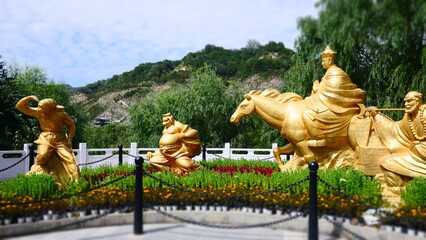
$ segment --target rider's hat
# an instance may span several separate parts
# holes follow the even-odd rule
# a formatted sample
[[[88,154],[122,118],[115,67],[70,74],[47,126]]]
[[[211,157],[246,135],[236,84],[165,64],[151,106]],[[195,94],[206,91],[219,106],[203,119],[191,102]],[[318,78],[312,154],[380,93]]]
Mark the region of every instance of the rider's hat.
[[[335,51],[331,49],[329,45],[327,45],[325,49],[320,55],[322,58],[327,57],[335,57],[337,53],[336,51],[335,53]]]

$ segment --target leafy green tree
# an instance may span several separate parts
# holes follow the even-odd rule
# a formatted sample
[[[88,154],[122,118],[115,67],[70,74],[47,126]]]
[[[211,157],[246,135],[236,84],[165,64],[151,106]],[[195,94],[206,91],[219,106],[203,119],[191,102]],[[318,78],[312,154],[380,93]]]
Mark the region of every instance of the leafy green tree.
[[[16,90],[17,87],[15,83],[8,73],[5,62],[1,60],[1,55],[0,58],[0,99],[1,103],[0,110],[0,132],[2,133],[2,137],[0,139],[0,149],[4,150],[13,149],[12,143],[14,140],[15,132],[20,129],[20,119],[15,107],[16,102],[22,97]]]
[[[124,146],[130,147],[131,142],[135,141],[135,139],[132,139],[132,135],[130,128],[126,125],[122,125],[114,123],[112,124],[106,125],[102,127],[98,127],[90,124],[86,124],[83,128],[82,135],[82,139],[87,143],[89,148],[116,148],[120,143]]]
[[[65,84],[57,84],[52,80],[47,78],[47,74],[45,70],[35,65],[27,65],[21,66],[16,63],[10,64],[9,70],[12,74],[16,76],[14,80],[18,87],[20,92],[24,95],[36,95],[39,99],[50,98],[54,99],[57,103],[65,106],[69,106],[70,94],[68,90],[69,86]]]
[[[286,48],[282,42],[278,42],[270,41],[264,46],[260,49],[259,50],[258,56],[266,55],[266,54],[270,53],[274,53],[280,56],[290,56],[295,53],[290,49]]]
[[[222,145],[233,137],[235,127],[229,123],[230,112],[234,106],[233,96],[226,93],[226,88],[221,78],[208,66],[196,71],[192,76],[188,86],[182,85],[176,85],[158,94],[154,97],[143,102],[136,106],[131,110],[132,116],[132,125],[143,145],[153,147],[158,145],[158,141],[161,136],[162,129],[161,120],[161,115],[169,112],[173,114],[177,120],[182,122],[199,131],[200,136],[200,140],[212,146]]]
[[[162,92],[152,96],[139,104],[132,107],[130,111],[131,115],[131,125],[139,144],[148,147],[158,147],[158,142],[161,137],[163,128],[161,115],[169,112],[173,114],[177,120],[182,122],[199,131],[200,140],[205,143],[210,147],[223,147],[224,142],[231,142],[232,146],[237,147],[270,147],[273,142],[282,142],[283,140],[278,131],[272,128],[257,117],[252,117],[244,118],[240,124],[236,125],[231,124],[229,120],[232,114],[243,99],[244,94],[236,84],[232,83],[225,84],[223,79],[217,75],[211,67],[207,65],[192,74],[187,86],[180,84],[172,87]]]
[[[337,65],[347,72],[358,86],[367,92],[367,99],[366,104],[381,107],[402,107],[403,97],[408,91],[415,90],[426,94],[426,74],[425,70],[426,60],[426,2],[421,0],[383,0],[379,1],[369,0],[352,1],[348,0],[322,0],[317,3],[320,10],[318,19],[310,17],[303,18],[298,21],[298,26],[301,31],[301,35],[296,42],[296,53],[292,60],[293,65],[286,75],[288,81],[282,90],[295,92],[305,96],[309,95],[312,89],[312,83],[322,77],[324,73],[319,56],[328,43],[338,53],[337,60]],[[398,112],[391,115],[396,116]]]
[[[242,50],[246,50],[248,54],[249,57],[254,57],[258,55],[258,53],[262,47],[262,45],[256,40],[254,39],[252,39],[248,41],[245,48],[241,49]]]
[[[4,134],[0,141],[0,147],[3,149],[20,149],[24,143],[30,143],[37,139],[40,132],[39,124],[37,120],[22,113],[15,109],[15,105],[23,96],[36,95],[39,99],[52,98],[60,104],[65,106],[67,113],[73,117],[77,117],[75,109],[69,105],[70,97],[67,84],[57,84],[47,78],[46,72],[42,69],[36,66],[21,66],[15,63],[8,66],[8,73],[13,79],[3,76],[0,82],[2,106],[1,115],[1,125],[4,130]],[[34,107],[36,103],[32,103]]]

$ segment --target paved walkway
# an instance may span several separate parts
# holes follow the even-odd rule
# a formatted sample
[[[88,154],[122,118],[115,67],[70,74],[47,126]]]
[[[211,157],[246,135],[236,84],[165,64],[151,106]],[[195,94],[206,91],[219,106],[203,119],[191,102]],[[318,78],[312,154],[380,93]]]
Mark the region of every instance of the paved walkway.
[[[308,218],[302,217],[271,225],[267,227],[230,229],[216,228],[220,226],[252,226],[261,223],[276,222],[286,216],[240,212],[242,211],[213,212],[209,211],[174,211],[170,212],[173,216],[183,218],[195,222],[209,224],[215,228],[196,225],[186,224],[153,211],[147,211],[143,213],[145,225],[143,225],[144,233],[140,235],[133,234],[133,223],[134,217],[133,213],[125,213],[111,214],[93,219],[89,216],[75,219],[71,218],[56,220],[39,221],[23,224],[12,224],[8,226],[0,226],[0,235],[5,239],[16,239],[26,240],[30,239],[45,240],[92,240],[117,239],[121,240],[134,239],[159,240],[167,239],[176,240],[280,240],[301,240],[308,239]],[[319,219],[319,240],[333,240],[354,239],[353,233],[365,239],[400,240],[424,240],[426,236],[411,236],[406,234],[394,232],[388,232],[375,227],[353,224],[348,222],[333,224],[323,219]],[[74,226],[65,230],[61,226]],[[49,231],[58,227],[64,230]],[[27,234],[20,236],[16,235]]]
[[[13,239],[22,240],[80,240],[129,240],[134,239],[157,240],[169,239],[176,240],[264,240],[301,240],[308,239],[307,233],[283,230],[275,230],[267,228],[233,229],[217,229],[191,225],[181,224],[144,224],[144,232],[141,236],[133,234],[133,225],[129,225],[89,228],[61,231],[10,238],[5,238],[5,240]],[[334,238],[320,235],[319,240],[336,240],[345,238]]]

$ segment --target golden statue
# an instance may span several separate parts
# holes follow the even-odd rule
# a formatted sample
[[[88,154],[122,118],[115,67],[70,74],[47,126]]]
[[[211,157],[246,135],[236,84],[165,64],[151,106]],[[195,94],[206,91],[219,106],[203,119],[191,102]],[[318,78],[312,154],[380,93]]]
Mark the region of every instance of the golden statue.
[[[164,170],[171,171],[177,173],[184,173],[193,170],[199,169],[202,166],[191,159],[201,153],[201,143],[198,137],[198,131],[191,128],[187,125],[183,124],[175,119],[172,114],[168,113],[162,115],[162,124],[164,127],[163,134],[159,142],[160,148],[153,153],[148,151],[147,156],[149,162],[156,170],[160,172]]]
[[[400,194],[400,189],[410,180],[414,177],[426,177],[426,121],[424,115],[426,107],[423,103],[423,95],[415,91],[411,91],[404,97],[405,105],[405,114],[402,120],[396,122],[382,114],[376,112],[381,110],[374,107],[368,109],[373,119],[375,129],[379,138],[388,149],[390,154],[379,159],[379,164],[382,170],[382,174],[378,174],[377,178],[383,180],[384,193],[385,197],[394,198],[398,198]],[[390,109],[394,111],[399,109]]]
[[[231,123],[238,123],[240,119],[255,113],[268,124],[278,130],[290,143],[282,147],[274,148],[274,155],[281,171],[292,170],[307,167],[309,162],[314,161],[318,162],[319,166],[327,168],[352,166],[370,176],[374,176],[383,181],[383,197],[392,202],[399,199],[400,189],[408,181],[415,177],[421,176],[426,177],[426,121],[424,115],[426,107],[423,103],[422,93],[416,92],[409,92],[405,98],[405,109],[378,109],[374,107],[367,108],[363,105],[366,95],[365,91],[357,87],[343,70],[335,65],[334,60],[337,53],[327,46],[324,52],[320,54],[323,67],[327,70],[321,81],[314,81],[311,95],[304,99],[295,93],[280,93],[274,89],[267,89],[263,91],[254,90],[245,95],[243,100],[230,118]],[[405,117],[400,121],[396,122],[377,111],[394,111],[405,110]],[[287,163],[283,163],[280,155],[294,152],[293,156]]]
[[[341,69],[335,65],[334,60],[336,53],[328,46],[321,55],[323,67],[327,70],[321,82],[315,81],[313,86],[312,95],[304,99],[295,93],[288,93],[280,94],[276,89],[267,89],[262,92],[254,90],[245,95],[245,99],[239,106],[230,119],[231,123],[238,123],[241,118],[256,113],[267,123],[280,131],[281,135],[290,141],[288,145],[274,149],[274,155],[281,171],[292,170],[302,167],[306,167],[309,162],[317,161],[320,166],[329,168],[354,165],[357,158],[355,151],[348,139],[348,129],[352,119],[357,117],[360,113],[360,108],[365,99],[365,92],[353,84],[349,76]],[[295,152],[289,162],[283,164],[280,154],[286,154]]]
[[[76,130],[74,122],[64,110],[63,106],[59,105],[52,99],[44,99],[40,101],[36,96],[28,96],[23,98],[16,104],[16,108],[24,114],[37,118],[40,124],[42,131],[35,143],[38,145],[36,161],[27,174],[38,173],[53,174],[55,177],[58,183],[72,179],[76,179],[80,177],[80,171],[76,159],[72,150],[72,141]],[[38,108],[29,107],[28,104],[31,100],[38,102]],[[65,134],[63,129],[65,125],[67,129],[67,133]]]

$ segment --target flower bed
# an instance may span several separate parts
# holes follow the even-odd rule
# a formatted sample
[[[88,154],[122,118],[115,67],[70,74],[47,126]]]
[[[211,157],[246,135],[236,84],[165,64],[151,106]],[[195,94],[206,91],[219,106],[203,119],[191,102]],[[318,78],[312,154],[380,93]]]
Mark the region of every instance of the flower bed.
[[[160,182],[148,176],[143,177],[143,197],[145,206],[162,205],[176,205],[182,208],[191,205],[210,205],[227,206],[233,208],[251,207],[256,208],[268,208],[274,211],[303,211],[307,209],[309,198],[309,182],[305,181],[300,184],[291,187],[287,186],[307,178],[310,172],[306,169],[287,173],[281,173],[274,162],[263,161],[231,160],[218,160],[209,162],[201,162],[204,168],[200,170],[181,175],[176,175],[172,173],[156,173],[148,164],[144,164],[144,170],[151,175],[164,181]],[[116,179],[134,171],[134,166],[125,165],[118,167],[105,166],[95,169],[83,169],[81,179],[77,182],[64,183],[65,187],[61,188],[56,185],[53,177],[48,175],[21,176],[4,182],[0,185],[0,218],[15,218],[23,216],[40,216],[49,211],[55,211],[63,214],[68,211],[74,211],[96,209],[114,209],[134,201],[135,177],[131,175],[104,187],[90,191],[87,190]],[[357,218],[362,220],[361,216],[370,206],[377,207],[387,207],[386,203],[381,200],[379,183],[358,171],[337,169],[338,170],[319,170],[319,177],[345,194],[340,194],[325,184],[318,182],[318,207],[320,214],[328,214],[351,218]],[[425,195],[426,189],[422,189],[424,179],[415,179],[402,194],[404,202],[386,221],[390,223],[408,226],[414,225],[412,219],[420,221],[426,221],[426,201],[421,202]],[[425,226],[417,224],[416,228],[421,229]],[[267,191],[271,193],[262,194]]]

